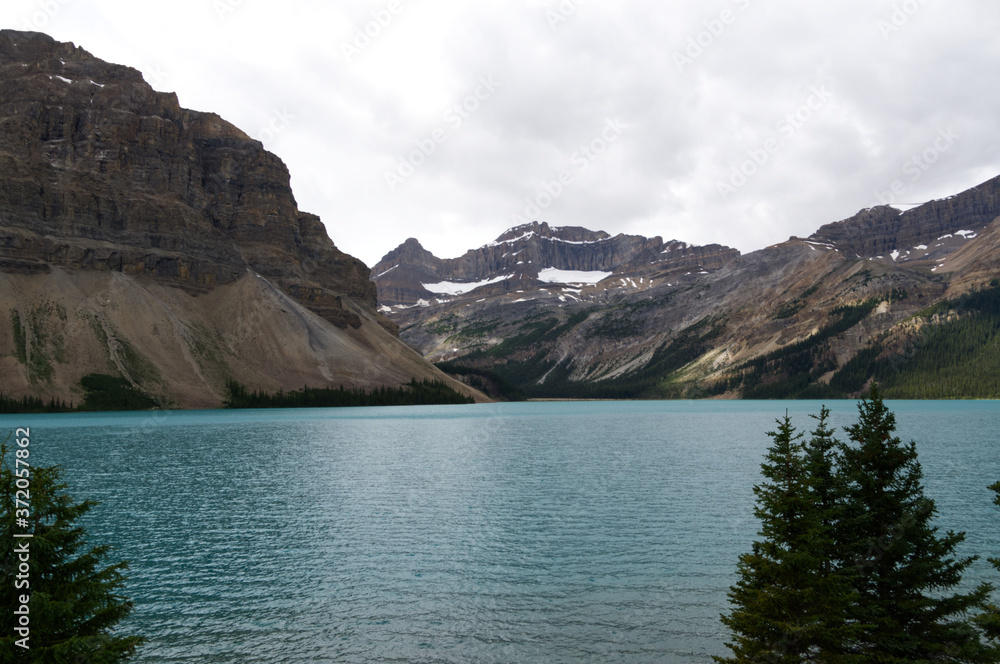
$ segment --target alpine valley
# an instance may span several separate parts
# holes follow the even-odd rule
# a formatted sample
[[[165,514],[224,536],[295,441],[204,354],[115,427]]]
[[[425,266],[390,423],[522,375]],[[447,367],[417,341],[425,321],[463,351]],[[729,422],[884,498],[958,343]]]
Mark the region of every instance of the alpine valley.
[[[493,242],[453,259],[439,260],[411,238],[385,256],[372,270],[381,310],[402,328],[400,337],[451,374],[500,398],[785,398],[830,398],[858,396],[874,378],[890,397],[929,398],[1000,397],[1000,177],[965,192],[906,210],[881,205],[820,228],[808,238],[795,238],[745,255],[721,245],[694,247],[683,242],[606,233],[536,222],[510,229]]]
[[[264,393],[308,387],[364,391],[435,381],[482,400],[482,395],[442,373],[397,338],[397,326],[376,311],[376,290],[363,263],[337,249],[317,216],[298,210],[285,164],[242,131],[214,114],[181,109],[174,94],[155,92],[134,69],[101,61],[84,50],[41,34],[3,30],[0,34],[0,310],[0,395],[81,403],[86,376],[115,380],[159,407],[216,407],[222,405],[233,382]]]

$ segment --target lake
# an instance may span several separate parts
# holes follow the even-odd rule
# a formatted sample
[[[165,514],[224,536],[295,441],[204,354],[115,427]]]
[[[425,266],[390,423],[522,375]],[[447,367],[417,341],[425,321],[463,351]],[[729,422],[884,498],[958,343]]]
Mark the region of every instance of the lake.
[[[30,425],[34,465],[62,464],[73,498],[101,501],[84,522],[93,542],[113,544],[113,558],[131,561],[127,593],[137,605],[125,628],[149,639],[135,661],[221,663],[534,662],[701,663],[726,652],[721,622],[738,555],[748,550],[757,530],[752,491],[774,422],[788,409],[799,429],[811,429],[820,402],[579,402],[395,408],[0,416],[0,430]],[[887,402],[896,414],[901,438],[917,440],[928,496],[937,501],[941,529],[966,530],[962,554],[1000,555],[1000,512],[986,487],[1000,479],[1000,402]],[[855,402],[828,402],[838,429],[857,420]],[[983,560],[965,578],[1000,581]]]

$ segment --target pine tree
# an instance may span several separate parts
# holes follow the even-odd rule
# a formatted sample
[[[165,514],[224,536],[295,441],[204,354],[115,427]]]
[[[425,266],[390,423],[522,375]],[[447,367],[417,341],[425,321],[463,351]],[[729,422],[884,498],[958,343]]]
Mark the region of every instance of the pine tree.
[[[963,573],[976,557],[956,558],[956,548],[964,539],[964,533],[950,532],[940,536],[932,521],[936,514],[935,503],[924,495],[921,468],[914,443],[904,444],[895,435],[895,417],[884,404],[877,388],[873,386],[868,397],[859,404],[860,421],[846,430],[853,445],[841,445],[842,472],[847,485],[842,520],[835,532],[845,568],[853,566],[857,598],[852,617],[863,629],[853,649],[866,662],[881,664],[931,662],[993,662],[996,656],[980,639],[967,614],[984,603],[989,588],[984,584],[968,594],[947,594],[959,584]]]
[[[983,614],[977,617],[977,623],[984,632],[988,638],[992,639],[1000,649],[1000,605],[994,603],[987,606]],[[989,488],[996,493],[994,501],[996,505],[1000,506],[1000,481]],[[994,558],[990,558],[989,562],[1000,572],[1000,556]]]
[[[30,516],[27,530],[17,520],[15,493],[17,489],[15,472],[7,462],[7,448],[0,448],[0,552],[0,606],[5,607],[0,623],[0,662],[113,664],[128,659],[143,641],[142,637],[121,635],[113,629],[132,611],[133,603],[121,595],[127,563],[123,561],[101,568],[110,550],[106,545],[91,546],[82,527],[74,523],[97,504],[89,499],[76,504],[65,492],[67,485],[61,481],[60,467],[30,467]],[[14,615],[14,607],[20,606],[20,596],[29,592],[29,650],[14,644],[21,638],[15,631],[19,618]],[[22,556],[29,557],[28,589],[14,588]],[[32,538],[15,540],[14,533],[32,533]],[[18,553],[27,543],[28,554]]]
[[[751,553],[743,554],[738,563],[739,580],[730,590],[729,596],[734,609],[721,619],[733,634],[732,658],[714,658],[719,662],[741,663],[745,662],[794,663],[813,661],[834,662],[852,662],[854,658],[840,653],[842,643],[850,639],[852,627],[848,626],[845,617],[850,598],[850,586],[833,571],[830,560],[832,546],[830,505],[834,495],[831,454],[833,447],[826,421],[828,413],[824,408],[807,453],[787,414],[779,421],[777,431],[767,432],[773,441],[762,467],[762,474],[770,481],[754,487],[757,503],[754,513],[760,521],[762,541],[753,542]],[[812,474],[826,475],[825,481],[815,482]]]

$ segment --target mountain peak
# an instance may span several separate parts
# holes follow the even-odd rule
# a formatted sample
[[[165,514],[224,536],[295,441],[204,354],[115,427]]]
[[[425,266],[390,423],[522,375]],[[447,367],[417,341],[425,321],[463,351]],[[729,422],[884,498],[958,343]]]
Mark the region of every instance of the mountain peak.
[[[335,384],[364,389],[446,377],[393,336],[399,328],[376,312],[376,290],[366,265],[336,248],[318,217],[299,210],[292,193],[288,169],[278,157],[218,115],[181,108],[175,94],[156,92],[134,68],[102,61],[81,48],[36,32],[0,31],[0,146],[5,176],[0,181],[0,310],[12,313],[15,333],[0,336],[5,395],[70,400],[82,375],[111,372],[165,404],[182,407],[223,405],[229,380],[266,391]],[[19,355],[14,340],[20,335],[29,340]]]
[[[545,222],[536,221],[508,229],[492,242],[452,259],[438,259],[411,238],[386,255],[372,270],[371,275],[378,287],[380,305],[391,311],[393,307],[404,309],[458,296],[478,298],[486,294],[521,294],[557,282],[594,284],[613,275],[620,277],[613,289],[647,287],[656,278],[677,273],[687,276],[717,269],[739,255],[739,251],[717,245],[694,247],[678,241],[663,242],[661,238],[619,234],[613,238],[608,233],[574,226],[554,227]]]
[[[570,226],[558,227],[552,227],[546,222],[535,221],[528,224],[523,224],[509,229],[483,248],[493,247],[503,244],[510,244],[522,240],[529,240],[535,237],[552,240],[575,243],[584,243],[597,242],[611,238],[609,234],[603,231],[594,231],[581,227]]]

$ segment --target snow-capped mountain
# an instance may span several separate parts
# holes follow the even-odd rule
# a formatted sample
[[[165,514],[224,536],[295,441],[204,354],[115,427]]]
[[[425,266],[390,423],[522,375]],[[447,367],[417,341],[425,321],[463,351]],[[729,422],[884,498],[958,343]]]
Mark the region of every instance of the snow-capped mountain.
[[[535,222],[510,229],[491,242],[454,259],[439,259],[424,249],[413,237],[385,256],[372,270],[372,278],[378,287],[380,307],[385,311],[444,302],[458,298],[474,298],[536,291],[540,293],[554,285],[560,284],[593,292],[647,288],[659,281],[715,271],[740,254],[737,250],[718,245],[692,246],[680,241],[621,234],[613,237],[604,232],[577,227],[551,227],[546,223]]]

